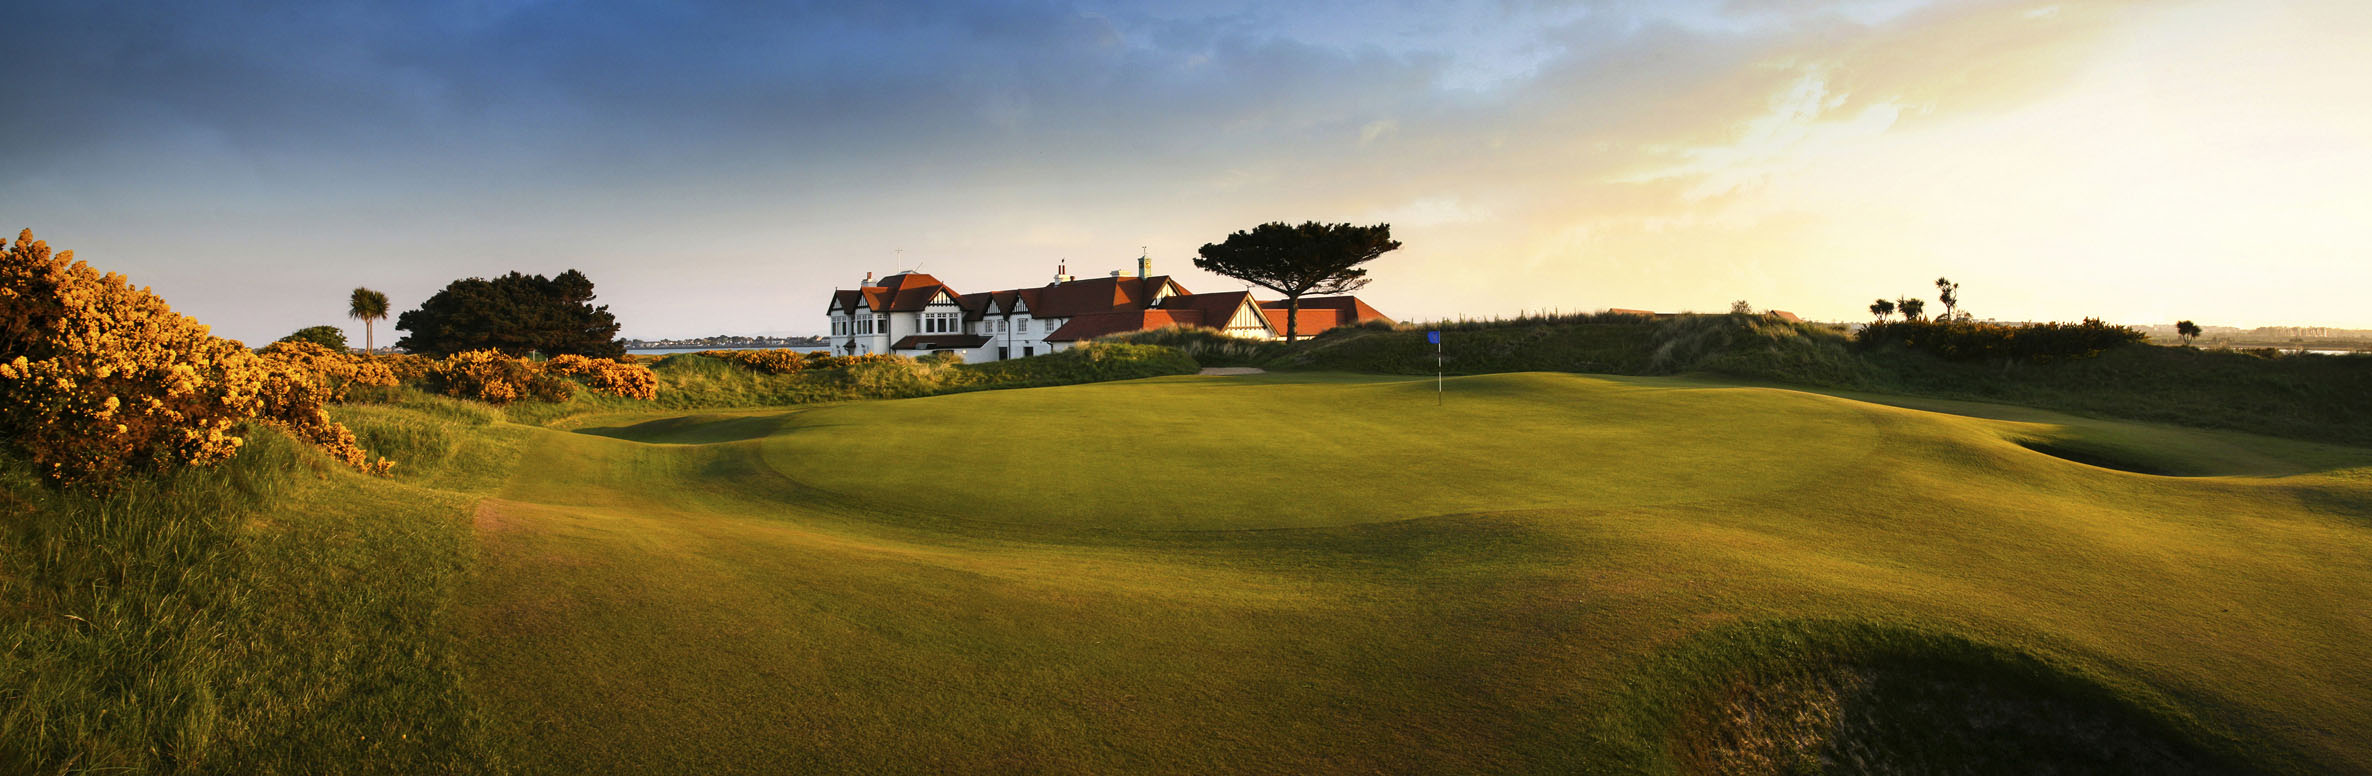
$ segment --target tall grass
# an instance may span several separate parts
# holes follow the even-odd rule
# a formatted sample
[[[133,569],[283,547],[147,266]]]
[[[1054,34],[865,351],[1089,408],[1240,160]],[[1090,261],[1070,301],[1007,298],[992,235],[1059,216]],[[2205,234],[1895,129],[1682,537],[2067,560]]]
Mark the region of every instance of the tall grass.
[[[1203,327],[1173,325],[1154,329],[1125,333],[1104,338],[1099,341],[1166,347],[1180,351],[1202,366],[1211,367],[1257,366],[1284,352],[1287,347],[1281,342],[1231,336],[1219,330]]]
[[[0,773],[134,772],[233,773],[372,772],[460,772],[486,767],[492,756],[459,680],[447,618],[467,560],[467,499],[435,495],[348,471],[274,428],[250,428],[243,454],[220,465],[133,480],[102,497],[42,487],[19,459],[0,460],[0,502],[8,532],[0,550],[0,713]]]

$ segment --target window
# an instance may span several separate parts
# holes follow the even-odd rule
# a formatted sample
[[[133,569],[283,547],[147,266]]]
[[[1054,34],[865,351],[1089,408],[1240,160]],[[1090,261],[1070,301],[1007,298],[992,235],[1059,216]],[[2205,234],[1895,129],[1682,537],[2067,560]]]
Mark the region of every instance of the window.
[[[998,359],[1001,360],[1010,358],[1010,347],[998,347]]]
[[[1034,346],[1024,346],[1022,349],[1023,356],[1026,357],[1034,355]]]

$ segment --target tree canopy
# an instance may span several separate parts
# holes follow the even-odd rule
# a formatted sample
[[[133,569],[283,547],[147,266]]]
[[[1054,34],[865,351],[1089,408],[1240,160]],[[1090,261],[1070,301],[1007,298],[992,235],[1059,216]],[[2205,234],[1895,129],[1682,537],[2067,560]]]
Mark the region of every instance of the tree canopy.
[[[279,342],[306,342],[320,345],[338,352],[345,352],[348,348],[346,337],[342,329],[328,325],[318,325],[301,329],[281,338]]]
[[[1958,305],[1960,284],[1940,276],[1935,283],[1939,293],[1938,301],[1944,308],[1944,320],[1956,320],[1955,312]]]
[[[1906,320],[1919,320],[1924,312],[1925,302],[1919,298],[1905,298],[1896,299],[1895,309],[1901,313]]]
[[[375,350],[375,336],[373,332],[373,323],[377,320],[386,318],[388,314],[389,302],[384,293],[358,286],[351,294],[349,317],[365,322],[366,330],[366,353]]]
[[[493,349],[519,357],[536,351],[548,356],[569,354],[611,359],[623,355],[625,347],[614,338],[620,327],[606,307],[593,305],[594,283],[574,268],[552,278],[515,272],[491,279],[471,278],[457,280],[422,303],[421,307],[398,316],[396,329],[410,333],[396,344],[412,352],[439,357],[476,349]]]
[[[1276,221],[1231,234],[1224,242],[1201,246],[1195,267],[1276,291],[1287,298],[1287,340],[1298,338],[1298,301],[1303,295],[1351,293],[1368,284],[1367,270],[1358,266],[1402,246],[1391,238],[1389,224],[1358,226],[1349,223],[1327,224],[1311,221],[1295,226]]]

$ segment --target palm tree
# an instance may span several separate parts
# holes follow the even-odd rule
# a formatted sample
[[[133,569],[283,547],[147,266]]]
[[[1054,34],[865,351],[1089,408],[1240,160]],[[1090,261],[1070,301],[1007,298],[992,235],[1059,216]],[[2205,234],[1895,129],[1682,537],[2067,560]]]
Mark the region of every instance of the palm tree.
[[[387,317],[388,311],[388,300],[385,294],[366,288],[358,287],[352,292],[349,316],[364,321],[366,328],[366,354],[375,351],[375,344],[372,331],[372,322]]]

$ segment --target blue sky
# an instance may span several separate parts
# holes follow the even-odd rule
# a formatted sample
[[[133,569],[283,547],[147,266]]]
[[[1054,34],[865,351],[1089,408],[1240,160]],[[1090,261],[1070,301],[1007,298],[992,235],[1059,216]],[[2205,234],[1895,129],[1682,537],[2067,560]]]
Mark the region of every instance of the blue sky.
[[[385,290],[400,311],[457,277],[584,269],[633,337],[815,332],[830,288],[914,265],[968,291],[1042,283],[1063,260],[1081,274],[1130,267],[1140,249],[1197,291],[1241,286],[1190,269],[1194,248],[1264,220],[1390,221],[1407,248],[1378,261],[1368,299],[1400,318],[1622,307],[1723,310],[1733,298],[1830,319],[1857,319],[1871,297],[1926,293],[1937,274],[1962,280],[1969,310],[1999,318],[2372,326],[2372,311],[2344,289],[2372,286],[2372,257],[2363,245],[2372,132],[2368,4],[2341,2],[1840,2],[1718,0],[1667,2],[813,4],[524,2],[36,4],[11,11],[11,72],[0,80],[0,216],[104,269],[126,273],[228,336],[257,342],[342,317],[345,292],[358,284]]]

